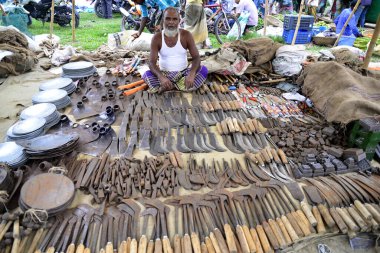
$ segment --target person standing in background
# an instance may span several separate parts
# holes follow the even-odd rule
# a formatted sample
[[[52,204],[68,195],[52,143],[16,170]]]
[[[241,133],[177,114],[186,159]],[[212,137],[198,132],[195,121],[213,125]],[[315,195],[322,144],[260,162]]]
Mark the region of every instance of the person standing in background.
[[[362,0],[359,7],[358,8],[355,13],[355,18],[357,21],[357,25],[360,27],[364,27],[365,22],[366,14],[372,3],[372,0]]]
[[[254,27],[257,26],[258,22],[258,12],[256,7],[253,1],[251,0],[235,0],[236,5],[237,3],[236,9],[237,17],[238,19],[242,12],[244,12],[244,11],[249,13],[249,16],[248,21],[243,34],[246,34],[249,30],[249,29]]]
[[[254,3],[257,9],[258,13],[260,13],[263,18],[265,14],[265,0],[255,0]]]
[[[107,19],[111,19],[112,17],[112,0],[101,0],[101,4],[103,15],[104,18]]]
[[[7,1],[5,0],[0,0],[0,11],[1,11],[3,16],[6,16],[7,15],[5,11],[3,6],[1,5],[3,4]]]
[[[192,34],[194,41],[198,48],[207,48],[206,41],[208,37],[208,32],[206,20],[206,14],[203,5],[205,4],[204,0],[187,0],[185,8],[185,24],[184,29],[188,31]]]
[[[308,7],[308,14],[314,16],[314,19],[316,22],[317,18],[317,9],[319,2],[319,0],[307,0],[306,4]]]

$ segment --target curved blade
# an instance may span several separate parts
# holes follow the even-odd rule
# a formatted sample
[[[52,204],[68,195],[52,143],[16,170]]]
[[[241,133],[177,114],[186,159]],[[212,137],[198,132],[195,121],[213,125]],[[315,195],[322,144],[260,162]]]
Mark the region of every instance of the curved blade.
[[[179,128],[178,126],[177,128],[177,143],[176,147],[179,152],[184,153],[188,153],[192,151],[189,147],[188,148],[185,142],[183,134],[182,136]]]

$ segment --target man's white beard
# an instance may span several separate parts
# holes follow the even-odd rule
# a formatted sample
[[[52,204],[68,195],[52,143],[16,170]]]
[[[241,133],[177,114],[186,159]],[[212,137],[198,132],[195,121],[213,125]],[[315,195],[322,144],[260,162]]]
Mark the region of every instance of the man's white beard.
[[[169,27],[164,27],[164,34],[168,37],[174,37],[178,34],[179,30],[179,28],[173,29],[167,28]]]

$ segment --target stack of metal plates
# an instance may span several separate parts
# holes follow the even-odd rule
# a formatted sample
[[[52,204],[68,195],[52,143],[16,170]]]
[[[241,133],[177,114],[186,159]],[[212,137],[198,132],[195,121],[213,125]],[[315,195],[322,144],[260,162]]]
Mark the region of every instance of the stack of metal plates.
[[[75,194],[75,190],[74,183],[67,177],[65,175],[52,173],[43,173],[32,177],[28,180],[25,183],[22,187],[20,193],[19,204],[21,209],[25,210],[33,208],[34,209],[46,210],[49,216],[49,217],[58,213],[65,210],[72,202],[74,198]]]
[[[91,75],[96,72],[96,68],[94,67],[93,63],[85,61],[80,61],[78,62],[73,62],[66,64],[62,66],[63,74],[62,72],[62,77],[66,77],[70,78],[75,79],[83,78]]]
[[[61,78],[63,77],[59,78],[52,79],[42,83],[39,87],[40,91],[42,91],[54,89],[61,89],[67,91],[68,94],[70,94],[74,92],[76,88],[76,87],[71,78]]]
[[[11,141],[32,139],[39,136],[43,134],[44,132],[46,121],[44,118],[33,117],[25,120],[21,120],[17,122],[8,129],[7,134],[8,140]]]
[[[14,142],[3,142],[5,143],[0,143],[0,162],[7,163],[10,167],[15,168],[16,168],[25,164],[28,158],[27,157],[23,147],[19,145]]]
[[[50,103],[41,103],[29,107],[25,109],[21,112],[20,117],[23,121],[24,120],[35,117],[40,117],[45,119],[46,121],[45,126],[45,130],[59,123],[60,119],[60,114],[57,110],[56,106],[54,104]]]
[[[70,152],[74,150],[78,145],[79,136],[74,133],[72,134],[49,134],[38,137],[30,140],[19,142],[18,143],[25,148],[26,153],[30,159],[44,159],[48,158],[61,156]]]
[[[58,111],[59,110],[71,104],[71,101],[69,97],[67,92],[65,90],[57,89],[52,89],[50,90],[42,91],[36,94],[32,97],[32,103],[34,104],[47,103],[51,103],[55,105]]]

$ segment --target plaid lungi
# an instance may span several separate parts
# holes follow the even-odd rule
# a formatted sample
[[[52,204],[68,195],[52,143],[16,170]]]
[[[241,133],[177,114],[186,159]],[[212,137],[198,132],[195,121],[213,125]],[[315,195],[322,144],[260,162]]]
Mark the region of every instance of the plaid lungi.
[[[185,83],[185,78],[189,73],[191,68],[186,68],[185,70],[179,71],[162,71],[163,75],[167,77],[171,81],[173,85],[171,89],[176,89],[182,91],[191,91],[200,88],[205,81],[207,77],[208,70],[205,66],[201,66],[199,70],[196,73],[193,86],[191,89],[187,89]],[[160,82],[158,78],[149,70],[143,74],[143,78],[145,82],[149,87],[149,92],[154,93],[158,92],[160,89]]]

